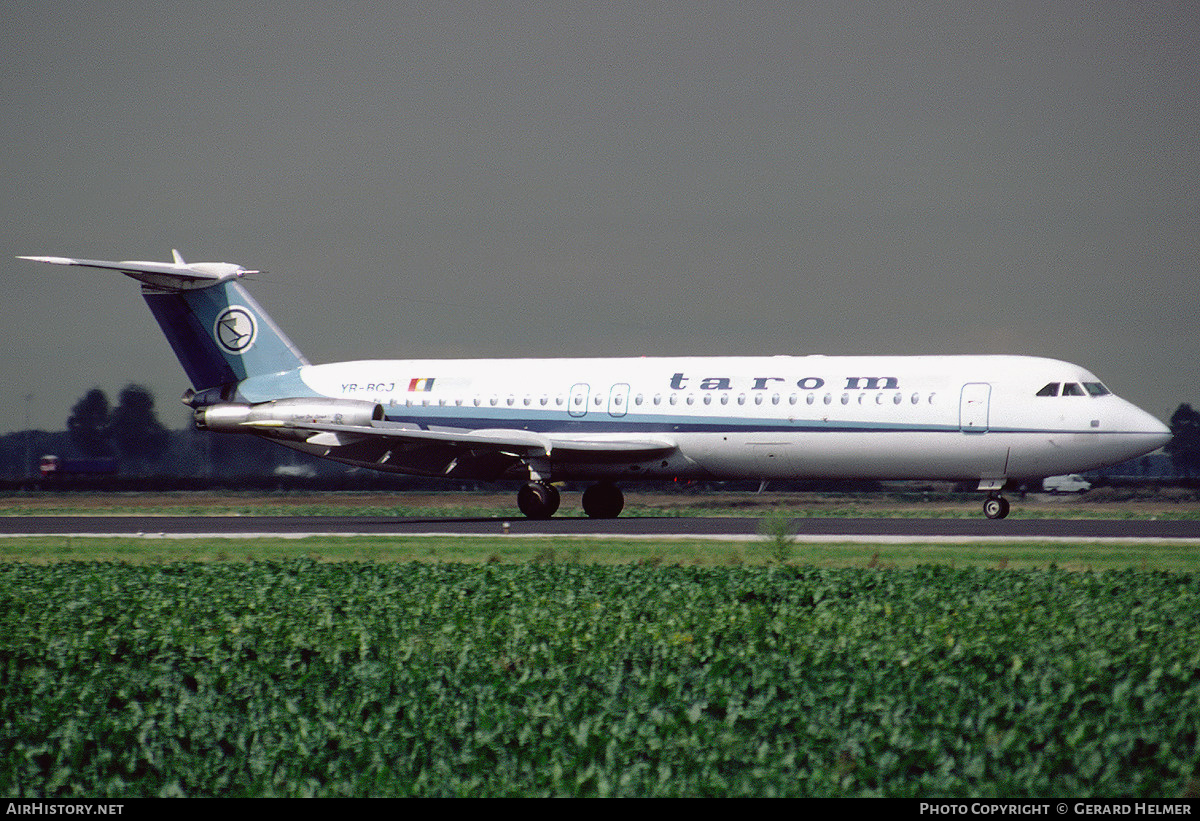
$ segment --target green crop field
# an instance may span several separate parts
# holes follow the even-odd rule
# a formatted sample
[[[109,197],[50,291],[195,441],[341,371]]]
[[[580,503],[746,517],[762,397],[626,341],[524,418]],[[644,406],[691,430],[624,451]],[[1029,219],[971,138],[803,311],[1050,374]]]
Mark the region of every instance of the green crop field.
[[[545,560],[486,562],[264,560],[0,563],[0,793],[12,797],[228,795],[1027,796],[1169,796],[1191,794],[1200,753],[1200,573],[949,567],[597,564]]]
[[[854,542],[812,541],[771,535],[748,539],[501,536],[499,526],[493,536],[327,536],[231,538],[211,537],[191,538],[58,536],[0,537],[0,562],[55,563],[65,561],[112,562],[143,564],[310,559],[323,561],[513,563],[571,563],[712,566],[763,565],[782,562],[823,567],[856,567],[913,568],[928,564],[1003,569],[1135,570],[1200,572],[1200,550],[1195,543],[1180,540],[1026,541]]]

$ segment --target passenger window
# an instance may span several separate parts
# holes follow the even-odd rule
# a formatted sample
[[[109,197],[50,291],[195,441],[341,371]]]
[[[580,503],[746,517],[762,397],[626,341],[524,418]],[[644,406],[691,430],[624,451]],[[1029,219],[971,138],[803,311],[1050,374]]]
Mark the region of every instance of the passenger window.
[[[1063,385],[1062,396],[1081,396],[1085,395],[1082,388],[1077,383],[1067,383]]]
[[[1036,396],[1041,397],[1054,397],[1058,395],[1059,385],[1061,383],[1054,382],[1049,383],[1036,393]]]

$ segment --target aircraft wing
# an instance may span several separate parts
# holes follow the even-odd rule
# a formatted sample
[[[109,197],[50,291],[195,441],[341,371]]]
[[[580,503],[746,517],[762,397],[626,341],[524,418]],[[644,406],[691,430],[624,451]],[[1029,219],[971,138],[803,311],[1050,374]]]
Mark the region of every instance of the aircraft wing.
[[[328,448],[327,455],[332,456],[379,452],[377,459],[392,459],[394,452],[419,450],[432,464],[444,459],[446,466],[436,472],[450,475],[468,454],[475,464],[508,465],[521,458],[541,457],[560,462],[596,464],[659,458],[675,451],[678,446],[663,438],[601,434],[550,434],[514,429],[482,429],[470,431],[431,431],[400,423],[374,422],[368,425],[342,425],[293,421],[264,421],[245,423],[248,427],[267,433],[272,430],[311,431],[305,442]]]
[[[571,435],[547,434],[515,429],[482,429],[466,432],[432,431],[397,423],[379,422],[361,426],[268,421],[247,423],[251,427],[267,429],[284,427],[295,430],[311,430],[314,434],[307,439],[310,443],[338,447],[368,440],[390,440],[400,443],[425,444],[436,443],[472,449],[491,449],[519,456],[547,456],[563,461],[603,461],[606,454],[614,456],[619,460],[651,458],[673,452],[677,448],[674,443],[660,438],[578,434]]]

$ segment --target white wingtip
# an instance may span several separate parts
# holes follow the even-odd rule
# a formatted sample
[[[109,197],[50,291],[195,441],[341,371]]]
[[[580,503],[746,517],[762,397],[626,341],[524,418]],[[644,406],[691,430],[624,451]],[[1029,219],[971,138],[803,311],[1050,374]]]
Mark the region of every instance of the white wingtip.
[[[179,251],[175,249],[172,249],[173,258],[175,263],[179,265],[184,265],[186,264]]]
[[[51,256],[18,256],[17,259],[22,259],[60,265],[69,265],[75,261],[70,258]]]

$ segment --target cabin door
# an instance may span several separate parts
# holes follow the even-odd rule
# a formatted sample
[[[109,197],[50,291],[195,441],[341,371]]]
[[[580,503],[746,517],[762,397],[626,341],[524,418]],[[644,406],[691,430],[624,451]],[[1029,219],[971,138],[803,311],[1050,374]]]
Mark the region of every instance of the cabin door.
[[[960,402],[960,430],[965,433],[983,433],[989,430],[989,410],[991,386],[987,383],[967,383],[962,387]]]

